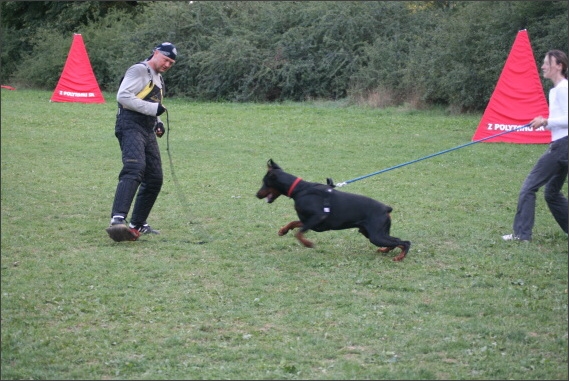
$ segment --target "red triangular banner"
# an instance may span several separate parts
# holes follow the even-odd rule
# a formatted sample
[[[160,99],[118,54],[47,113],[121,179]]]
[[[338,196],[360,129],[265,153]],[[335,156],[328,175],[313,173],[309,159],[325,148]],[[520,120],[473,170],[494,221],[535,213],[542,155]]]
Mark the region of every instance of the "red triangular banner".
[[[101,92],[93,71],[81,34],[74,34],[73,41],[62,73],[52,96],[50,100],[54,102],[70,102],[93,103],[106,103]]]
[[[493,135],[518,128],[519,130],[504,134],[498,137],[485,140],[485,142],[504,142],[524,144],[530,143],[539,144],[551,143],[551,132],[541,127],[535,130],[528,128],[519,128],[529,123],[536,116],[548,117],[549,111],[536,63],[526,29],[519,31],[496,86],[478,127],[472,139],[473,141],[483,139]]]

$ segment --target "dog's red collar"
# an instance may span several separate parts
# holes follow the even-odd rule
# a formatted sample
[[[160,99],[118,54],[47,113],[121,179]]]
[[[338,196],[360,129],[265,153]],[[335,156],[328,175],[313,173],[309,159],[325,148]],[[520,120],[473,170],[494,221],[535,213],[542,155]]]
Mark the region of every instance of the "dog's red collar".
[[[289,189],[288,192],[287,196],[290,197],[291,197],[292,193],[294,189],[302,179],[299,177],[297,177]]]

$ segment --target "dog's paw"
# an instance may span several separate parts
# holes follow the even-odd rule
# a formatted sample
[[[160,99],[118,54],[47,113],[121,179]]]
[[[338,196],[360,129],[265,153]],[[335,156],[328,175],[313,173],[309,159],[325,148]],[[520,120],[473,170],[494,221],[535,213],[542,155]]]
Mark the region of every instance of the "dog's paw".
[[[283,236],[287,234],[289,230],[284,228],[281,228],[278,232],[279,237],[280,236]]]
[[[314,246],[312,242],[304,237],[303,233],[300,231],[298,231],[295,235],[295,236],[299,242],[303,244],[304,246],[308,248],[312,248]]]
[[[406,253],[407,252],[403,251],[395,257],[394,256],[393,261],[401,261],[405,258],[406,254]]]

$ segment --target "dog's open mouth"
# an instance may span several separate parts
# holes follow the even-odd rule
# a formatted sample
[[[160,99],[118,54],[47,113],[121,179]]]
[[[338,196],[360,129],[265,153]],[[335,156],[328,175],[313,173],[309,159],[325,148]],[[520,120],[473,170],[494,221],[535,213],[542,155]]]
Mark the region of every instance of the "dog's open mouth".
[[[259,199],[264,199],[267,203],[271,203],[275,201],[280,195],[281,194],[277,191],[268,187],[265,187],[260,190],[256,193],[256,197]]]

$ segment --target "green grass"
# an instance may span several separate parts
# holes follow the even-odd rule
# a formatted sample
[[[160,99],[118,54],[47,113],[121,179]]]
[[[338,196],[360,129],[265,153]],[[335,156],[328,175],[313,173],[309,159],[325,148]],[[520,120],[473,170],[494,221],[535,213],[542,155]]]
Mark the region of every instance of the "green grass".
[[[354,230],[306,234],[316,244],[313,249],[302,248],[291,234],[279,238],[276,230],[296,217],[292,201],[283,196],[270,206],[254,197],[270,157],[287,171],[310,181],[324,182],[328,176],[338,183],[469,142],[482,115],[451,116],[441,110],[413,111],[402,108],[379,110],[326,102],[271,104],[196,103],[169,98],[170,151],[178,184],[172,179],[165,138],[160,139],[166,183],[148,221],[163,234],[115,244],[106,233],[120,165],[120,151],[114,135],[115,94],[105,94],[106,105],[49,103],[50,92],[24,90],[2,91],[1,136],[2,159],[1,300],[2,320],[1,379],[540,379],[568,379],[567,305],[568,259],[567,236],[558,228],[539,191],[533,242],[528,244],[503,242],[499,236],[510,232],[520,184],[546,146],[485,143],[477,144],[349,184],[341,190],[367,195],[394,207],[392,234],[412,242],[411,250],[404,262],[392,262],[393,254],[376,254],[374,246]]]

